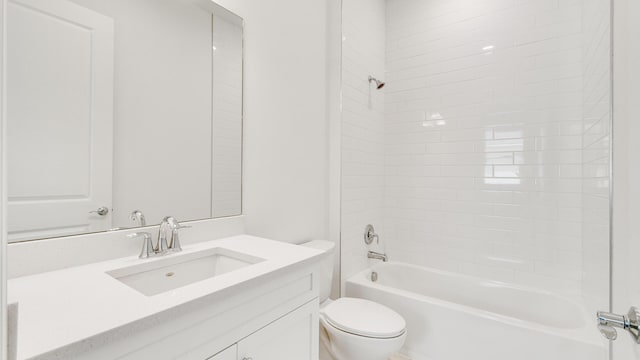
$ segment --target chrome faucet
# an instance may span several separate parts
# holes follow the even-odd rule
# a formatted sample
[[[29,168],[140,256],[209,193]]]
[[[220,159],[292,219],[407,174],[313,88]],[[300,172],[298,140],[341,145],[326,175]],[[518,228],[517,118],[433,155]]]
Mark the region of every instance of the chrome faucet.
[[[158,233],[156,250],[160,253],[166,253],[169,247],[168,244],[167,236],[171,236],[171,226],[169,223],[169,219],[172,219],[172,217],[165,217],[159,226]]]
[[[373,259],[382,260],[383,262],[387,262],[388,260],[387,255],[385,254],[379,253],[372,251],[368,251],[367,256],[369,259]]]
[[[626,315],[622,315],[605,312],[597,312],[598,328],[605,338],[609,340],[615,340],[617,337],[617,332],[615,328],[626,330],[629,332],[636,343],[640,344],[640,310],[632,306]]]
[[[143,259],[166,254],[170,252],[178,252],[182,250],[179,240],[178,230],[191,227],[180,225],[176,219],[170,216],[166,216],[163,220],[159,227],[157,242],[154,246],[151,234],[148,232],[137,232],[126,236],[132,238],[144,237],[142,248],[139,258]]]
[[[175,218],[171,216],[166,216],[163,220],[159,227],[158,240],[158,247],[167,251],[177,252],[182,251],[179,239],[179,230],[185,228],[190,228],[190,226],[185,226],[180,224]]]

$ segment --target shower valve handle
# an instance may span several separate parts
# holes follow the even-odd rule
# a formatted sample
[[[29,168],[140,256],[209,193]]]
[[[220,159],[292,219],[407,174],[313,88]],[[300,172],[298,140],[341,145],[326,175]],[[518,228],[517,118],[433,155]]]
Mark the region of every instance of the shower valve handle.
[[[374,227],[370,224],[365,227],[364,236],[364,240],[367,245],[370,245],[375,239],[376,243],[379,243],[379,237],[375,232],[375,231]]]
[[[632,306],[626,315],[621,315],[605,312],[597,312],[598,328],[605,338],[609,340],[615,340],[617,337],[617,333],[616,328],[627,330],[636,342],[636,343],[640,344],[640,310]]]

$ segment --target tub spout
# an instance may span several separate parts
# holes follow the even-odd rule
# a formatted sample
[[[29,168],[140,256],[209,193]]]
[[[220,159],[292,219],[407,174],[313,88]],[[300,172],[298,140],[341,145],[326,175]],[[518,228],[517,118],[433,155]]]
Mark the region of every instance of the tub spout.
[[[384,261],[382,262],[387,262],[388,259],[386,254],[379,253],[371,251],[368,251],[367,257],[370,259],[376,259]]]

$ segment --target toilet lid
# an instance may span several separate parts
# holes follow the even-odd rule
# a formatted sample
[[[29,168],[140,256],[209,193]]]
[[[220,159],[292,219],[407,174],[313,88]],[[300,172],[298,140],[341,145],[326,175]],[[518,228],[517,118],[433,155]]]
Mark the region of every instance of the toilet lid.
[[[398,313],[387,307],[377,303],[368,300],[355,298],[340,298],[326,306],[323,310],[326,320],[333,326],[343,331],[357,335],[376,338],[390,338],[399,336],[404,333],[406,325],[405,320]]]

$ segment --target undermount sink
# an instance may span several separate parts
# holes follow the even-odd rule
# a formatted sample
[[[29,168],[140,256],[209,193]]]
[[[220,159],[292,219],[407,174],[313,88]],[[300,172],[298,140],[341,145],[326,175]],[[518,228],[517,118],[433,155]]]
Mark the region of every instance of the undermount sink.
[[[223,248],[218,247],[184,255],[168,255],[160,260],[145,262],[141,264],[118,269],[107,272],[107,274],[124,284],[147,296],[151,296],[172,290],[227,273],[241,269],[265,260],[260,258]]]

